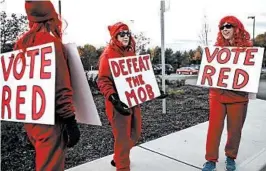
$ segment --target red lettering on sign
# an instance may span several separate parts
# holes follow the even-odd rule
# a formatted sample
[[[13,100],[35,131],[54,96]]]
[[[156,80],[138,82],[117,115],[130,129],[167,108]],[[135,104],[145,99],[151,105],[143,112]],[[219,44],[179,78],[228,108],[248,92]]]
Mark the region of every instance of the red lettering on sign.
[[[143,57],[143,61],[144,60],[146,64],[147,70],[150,70],[149,61],[150,58],[149,55],[147,55]]]
[[[212,62],[215,57],[219,51],[219,48],[215,48],[214,52],[211,54],[210,55],[210,51],[208,47],[206,47],[205,50],[207,60],[209,63]]]
[[[20,96],[20,92],[22,91],[26,91],[27,88],[26,85],[22,85],[24,86],[18,86],[17,88],[17,92],[16,97],[17,95],[16,102],[16,118],[19,120],[25,120],[25,115],[24,113],[20,113],[20,106],[21,104],[25,104],[25,98]]]
[[[11,69],[13,62],[14,58],[14,54],[12,54],[10,58],[9,56],[10,62],[9,60],[8,68],[6,68],[5,59],[4,61],[4,56],[1,56],[1,61],[3,73],[4,80],[7,81],[10,75]]]
[[[245,65],[250,65],[248,66],[252,65],[250,66],[254,65],[254,61],[249,61],[252,59],[254,59],[254,54],[251,53],[255,53],[258,52],[258,48],[251,48],[253,49],[248,49],[246,53],[244,64]]]
[[[146,71],[147,70],[141,57],[137,59],[139,59],[139,68],[141,72]]]
[[[133,98],[136,104],[139,104],[138,101],[136,94],[133,88],[131,91],[132,92],[127,92],[126,90],[125,95],[126,95],[129,106],[130,108],[132,105],[131,99]]]
[[[137,69],[137,58],[132,58],[132,61],[135,73],[140,71],[138,67]]]
[[[132,72],[132,59],[127,59],[126,61],[129,74],[133,73]]]
[[[145,81],[144,81],[142,76],[144,75],[141,74],[139,75],[138,76],[138,77],[140,85],[144,85],[145,83]]]
[[[225,72],[229,72],[232,70],[229,68],[221,68],[219,75],[218,80],[217,86],[223,87],[227,87],[227,84],[223,82],[225,80],[223,79],[227,79],[230,77],[227,75],[225,75]]]
[[[154,92],[153,91],[152,86],[150,84],[146,84],[148,85],[145,85],[146,90],[149,97],[149,99],[153,99],[155,96]]]
[[[45,94],[43,90],[40,86],[33,86],[32,95],[32,120],[37,120],[41,118],[45,112],[46,106],[46,99]],[[41,107],[39,111],[37,113],[37,102],[36,104],[37,100],[37,95],[38,93],[41,99]]]
[[[118,61],[121,71],[122,75],[128,75],[128,73],[129,72],[125,71],[125,67],[124,63],[125,65],[125,60],[123,59],[119,60]]]
[[[132,87],[132,77],[127,77],[126,80],[128,83],[131,89]]]
[[[245,49],[243,48],[234,48],[233,47],[232,52],[235,52],[235,55],[234,59],[233,64],[237,64],[238,62],[240,53],[245,52]]]
[[[247,84],[249,81],[249,74],[245,71],[241,69],[236,69],[234,77],[233,86],[234,89],[240,89],[247,85]],[[244,78],[244,81],[243,79],[242,83],[237,82],[239,81],[239,77],[241,74]]]
[[[44,70],[46,66],[51,66],[51,61],[50,59],[46,60],[45,57],[46,54],[51,53],[52,53],[52,48],[50,45],[49,47],[45,47],[41,49],[41,62],[40,77],[42,79],[50,79],[51,77],[51,72],[45,72]]]
[[[29,78],[33,78],[34,76],[34,72],[35,58],[38,54],[39,56],[39,49],[33,49],[35,50],[31,50],[27,51],[27,56],[31,58],[30,67],[30,73]]]
[[[115,77],[119,77],[120,76],[120,72],[119,65],[116,61],[111,61],[111,65],[113,73],[114,78]]]
[[[139,87],[138,90],[138,96],[140,100],[142,103],[146,101],[147,100],[147,96],[146,92],[143,87]]]
[[[14,61],[13,67],[13,71],[14,77],[18,80],[20,80],[23,76],[25,72],[26,66],[26,59],[23,52],[22,52],[18,54],[17,55]],[[21,59],[22,63],[22,68],[19,74],[17,71],[18,64]]]
[[[225,64],[226,63],[230,60],[231,54],[230,50],[227,48],[222,48],[219,52],[217,56],[217,62],[221,64]],[[221,57],[224,52],[226,55],[225,59],[222,59]]]
[[[2,98],[1,113],[1,118],[4,119],[5,115],[5,107],[7,107],[8,120],[9,119],[11,119],[11,110],[10,103],[12,95],[12,94],[11,90],[9,86],[5,85],[4,87],[3,85],[2,94]]]
[[[208,84],[211,86],[213,85],[212,78],[213,75],[215,74],[216,70],[215,68],[209,65],[206,65],[204,68],[203,74],[202,77],[201,84],[204,85],[206,81],[207,80],[208,80]]]
[[[132,76],[132,80],[135,88],[136,87],[140,85],[140,83],[138,77],[139,76],[135,76],[133,78]]]

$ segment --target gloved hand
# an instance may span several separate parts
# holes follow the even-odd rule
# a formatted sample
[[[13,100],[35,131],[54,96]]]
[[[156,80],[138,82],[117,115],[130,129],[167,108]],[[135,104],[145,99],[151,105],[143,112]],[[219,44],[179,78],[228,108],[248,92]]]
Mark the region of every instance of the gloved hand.
[[[130,111],[130,110],[127,105],[120,101],[118,94],[115,93],[109,96],[109,100],[113,105],[116,110],[121,114],[125,116],[129,116],[131,114]]]
[[[80,131],[78,127],[77,122],[75,118],[75,116],[65,119],[66,128],[67,140],[67,147],[71,148],[72,147],[76,145],[80,139]]]
[[[163,99],[167,97],[168,95],[169,94],[165,94],[161,89],[160,92],[161,95],[157,97],[159,99]]]

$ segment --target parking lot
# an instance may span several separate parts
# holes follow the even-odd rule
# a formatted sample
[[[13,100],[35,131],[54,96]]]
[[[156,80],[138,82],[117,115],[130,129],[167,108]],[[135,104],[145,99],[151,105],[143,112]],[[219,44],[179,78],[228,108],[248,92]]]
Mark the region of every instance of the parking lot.
[[[183,79],[184,77],[186,80],[186,84],[195,85],[196,85],[197,80],[198,76],[196,75],[184,75],[172,74],[170,75],[166,75],[166,77],[164,78],[171,80]],[[260,81],[259,88],[257,96],[257,98],[261,99],[266,100],[266,78],[261,78]]]

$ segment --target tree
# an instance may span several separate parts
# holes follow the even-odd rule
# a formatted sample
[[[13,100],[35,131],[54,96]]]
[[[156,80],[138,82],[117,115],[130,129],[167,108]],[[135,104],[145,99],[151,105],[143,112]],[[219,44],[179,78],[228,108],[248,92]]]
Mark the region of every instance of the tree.
[[[103,52],[105,48],[106,47],[101,46],[103,47],[101,47],[96,50],[97,52],[98,57],[100,57]]]
[[[198,46],[196,50],[195,51],[194,55],[192,59],[193,60],[195,64],[200,64],[202,58],[203,50],[201,47],[202,46]]]
[[[150,38],[145,37],[144,33],[143,32],[139,32],[141,33],[133,34],[133,38],[135,39],[136,43],[136,53],[139,54],[140,54],[140,52],[144,53],[142,52],[146,51],[146,47],[150,42]]]
[[[260,34],[255,37],[255,41],[254,46],[264,47],[264,51],[263,62],[263,67],[265,67],[266,65],[266,31],[264,34]]]
[[[148,55],[149,53],[152,59],[151,53],[152,55],[152,49],[148,48],[146,52]]]
[[[204,46],[208,46],[208,33],[210,32],[210,28],[207,20],[207,16],[205,14],[204,17],[201,31],[199,35],[200,43],[200,44]]]
[[[12,14],[11,16],[7,16],[7,15],[3,10],[1,13],[0,11],[1,30],[0,28],[1,34],[1,53],[12,51],[16,40],[17,40],[18,36],[24,32],[27,31],[28,27],[27,28],[28,22],[26,16],[21,15],[19,16],[15,15],[17,14]]]
[[[175,68],[180,68],[181,67],[182,57],[182,53],[180,51],[176,51],[173,55],[175,60],[174,59],[174,63],[171,65]]]
[[[155,48],[151,50],[151,55],[152,63],[155,64],[159,64],[161,61],[161,48],[158,46],[155,47]]]
[[[194,57],[195,51],[191,49],[188,51],[189,56],[189,60],[192,61]]]
[[[139,52],[139,55],[143,55],[148,53],[147,52],[145,49],[141,49]]]
[[[93,67],[95,68],[97,65],[99,57],[98,53],[99,53],[99,51],[97,52],[96,48],[92,45],[88,44],[84,45],[83,47],[79,46],[78,49],[84,69],[86,70],[90,70],[92,66]]]
[[[171,63],[169,64],[174,63],[174,54],[173,56],[174,53],[172,49],[170,48],[166,48],[165,53],[165,63],[167,64]]]
[[[184,52],[181,56],[181,64],[182,66],[186,66],[190,64],[190,57],[189,52],[185,51]]]

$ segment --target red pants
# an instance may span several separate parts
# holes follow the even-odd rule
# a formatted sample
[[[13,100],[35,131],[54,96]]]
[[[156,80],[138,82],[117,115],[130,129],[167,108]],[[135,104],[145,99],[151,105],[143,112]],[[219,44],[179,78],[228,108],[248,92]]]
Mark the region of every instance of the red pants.
[[[244,124],[246,116],[248,102],[234,103],[224,103],[220,101],[214,97],[211,97],[209,103],[210,107],[209,124],[207,139],[206,148],[206,154],[205,156],[206,160],[216,162],[218,161],[219,148],[221,136],[222,132],[223,132],[225,116],[227,115],[227,129],[228,133],[227,142],[225,148],[225,155],[234,159],[236,159],[239,147],[241,136],[242,128]]]
[[[109,119],[111,123],[113,133],[115,142],[114,143],[114,160],[116,164],[117,171],[130,171],[130,159],[129,157],[131,148],[135,145],[139,138],[141,134],[141,115],[140,108],[134,108],[133,110],[133,114],[130,116],[124,116],[120,114],[115,110],[113,110],[113,114],[112,118]]]
[[[35,157],[36,171],[64,171],[65,151],[65,144],[63,132],[64,129],[62,124],[52,125],[30,124],[25,124],[24,127],[27,132],[29,138],[31,142],[35,148],[36,155]]]

